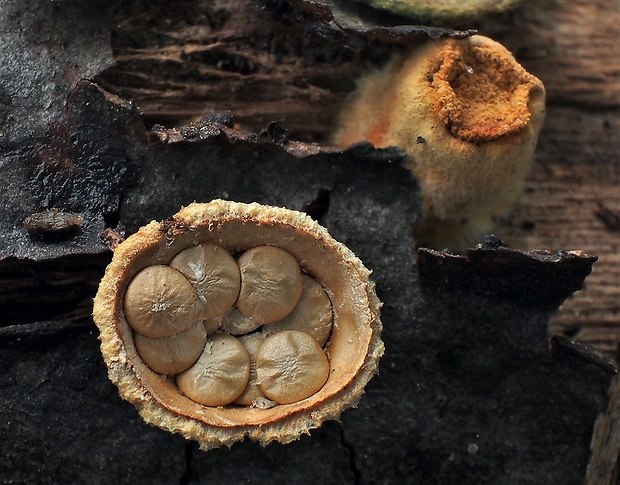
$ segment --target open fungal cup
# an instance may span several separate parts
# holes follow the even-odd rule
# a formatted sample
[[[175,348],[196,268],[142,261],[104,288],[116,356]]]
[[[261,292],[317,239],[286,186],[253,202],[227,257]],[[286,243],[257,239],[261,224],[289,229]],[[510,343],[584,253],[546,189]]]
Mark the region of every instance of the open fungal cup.
[[[153,221],[118,246],[101,282],[94,304],[94,319],[100,330],[101,348],[110,379],[118,386],[120,395],[135,405],[145,421],[198,442],[203,450],[230,444],[248,437],[264,445],[272,441],[290,442],[328,419],[337,419],[343,410],[357,403],[367,383],[376,372],[383,349],[379,304],[369,272],[351,251],[333,239],[324,228],[303,213],[273,207],[216,200],[206,204],[192,204],[162,223]]]
[[[494,222],[508,211],[521,193],[524,179],[529,170],[545,112],[545,92],[542,82],[523,68],[505,47],[486,37],[475,35],[464,39],[445,39],[427,42],[405,55],[398,56],[383,69],[371,73],[361,81],[357,90],[342,111],[339,129],[333,141],[343,147],[365,140],[379,147],[396,146],[405,150],[407,157],[406,164],[421,183],[424,206],[424,216],[415,233],[417,245],[461,250],[477,241],[480,236],[492,229]]]

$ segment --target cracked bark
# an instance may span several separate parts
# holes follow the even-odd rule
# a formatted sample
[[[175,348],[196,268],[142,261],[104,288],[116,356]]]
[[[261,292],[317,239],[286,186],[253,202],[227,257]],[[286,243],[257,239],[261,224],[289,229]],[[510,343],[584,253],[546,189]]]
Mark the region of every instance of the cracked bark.
[[[345,437],[345,431],[342,426],[338,426],[341,434],[341,444],[348,450],[349,454],[349,467],[354,479],[353,484],[358,485],[362,483],[362,474],[358,467],[356,463],[356,453],[355,446],[347,441]]]

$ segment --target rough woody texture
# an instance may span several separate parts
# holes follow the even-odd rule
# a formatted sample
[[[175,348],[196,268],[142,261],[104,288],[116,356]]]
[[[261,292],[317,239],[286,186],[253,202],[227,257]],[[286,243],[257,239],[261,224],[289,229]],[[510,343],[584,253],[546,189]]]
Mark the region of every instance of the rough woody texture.
[[[324,140],[331,134],[331,122],[362,68],[358,60],[381,61],[382,56],[364,49],[371,44],[384,54],[388,49],[376,39],[365,43],[331,22],[309,22],[300,30],[295,12],[248,14],[249,2],[209,2],[209,10],[197,2],[119,2],[111,22],[99,2],[1,1],[2,63],[0,198],[0,302],[2,317],[0,335],[0,481],[51,483],[375,483],[379,481],[430,483],[579,483],[585,478],[596,414],[605,410],[597,425],[593,450],[602,451],[591,470],[596,483],[612,483],[617,457],[613,421],[615,405],[607,404],[608,362],[556,338],[549,354],[545,332],[563,333],[611,351],[618,345],[618,225],[618,47],[617,4],[611,0],[527,0],[513,13],[479,25],[485,34],[503,42],[522,64],[544,82],[550,103],[534,166],[518,209],[497,231],[508,246],[524,249],[582,249],[598,259],[584,289],[565,301],[547,324],[551,310],[493,297],[494,288],[461,286],[420,293],[409,227],[418,215],[415,183],[400,165],[398,153],[361,146],[342,154],[295,143],[278,146],[266,142],[287,139],[274,125],[249,141],[232,133],[230,116],[210,117],[211,123],[145,135],[144,126],[160,119],[173,124],[216,110],[231,109],[243,125],[259,130],[275,119],[283,119],[296,138]],[[96,286],[110,257],[98,237],[105,226],[132,232],[149,220],[166,218],[184,204],[218,197],[275,204],[309,211],[373,270],[383,307],[386,349],[379,373],[356,408],[289,445],[239,444],[202,454],[193,443],[145,424],[108,380],[90,315]],[[26,217],[48,207],[82,215],[85,223],[73,234],[31,238],[21,224]],[[79,79],[91,78],[110,63],[110,36],[119,62],[116,69],[104,74],[110,88],[133,99],[146,112],[143,120],[133,105]],[[531,265],[549,275],[566,272],[549,269],[566,263],[534,257]],[[326,41],[347,42],[361,51],[323,49]],[[259,17],[272,19],[279,35],[254,23]],[[245,24],[257,28],[263,35],[237,36]],[[321,67],[300,60],[300,53],[322,60]],[[394,29],[374,34],[402,40]],[[503,251],[482,260],[503,262]],[[319,2],[294,2],[316,10]],[[254,74],[247,74],[247,65],[261,66]],[[225,77],[240,89],[226,89]],[[394,389],[407,390],[394,400]]]

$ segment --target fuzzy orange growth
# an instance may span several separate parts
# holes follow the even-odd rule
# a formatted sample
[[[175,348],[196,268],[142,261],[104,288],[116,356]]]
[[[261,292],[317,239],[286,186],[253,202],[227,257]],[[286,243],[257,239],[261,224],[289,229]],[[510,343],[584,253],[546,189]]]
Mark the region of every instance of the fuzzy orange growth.
[[[427,74],[431,86],[429,104],[434,112],[456,138],[475,143],[493,141],[505,135],[517,133],[529,123],[531,115],[528,106],[531,90],[538,88],[541,83],[501,50],[489,45],[473,45],[466,42],[452,41],[446,45],[431,62]]]
[[[399,101],[392,88],[394,77],[398,75],[396,70],[401,68],[401,64],[397,64],[363,86],[367,92],[362,98],[361,104],[350,121],[352,130],[343,134],[350,139],[341,140],[347,145],[363,140],[367,141],[378,147],[389,145],[391,141],[393,127],[392,122],[393,113],[397,110]]]

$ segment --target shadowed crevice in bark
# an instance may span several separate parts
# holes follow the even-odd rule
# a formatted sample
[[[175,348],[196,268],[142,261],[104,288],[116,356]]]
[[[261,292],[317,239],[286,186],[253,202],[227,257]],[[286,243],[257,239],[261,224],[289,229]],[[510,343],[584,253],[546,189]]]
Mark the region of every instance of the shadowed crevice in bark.
[[[363,482],[361,473],[357,465],[357,453],[354,445],[350,443],[346,440],[345,431],[340,425],[339,427],[341,434],[341,444],[348,450],[349,454],[349,466],[354,478],[354,485],[361,485]]]

